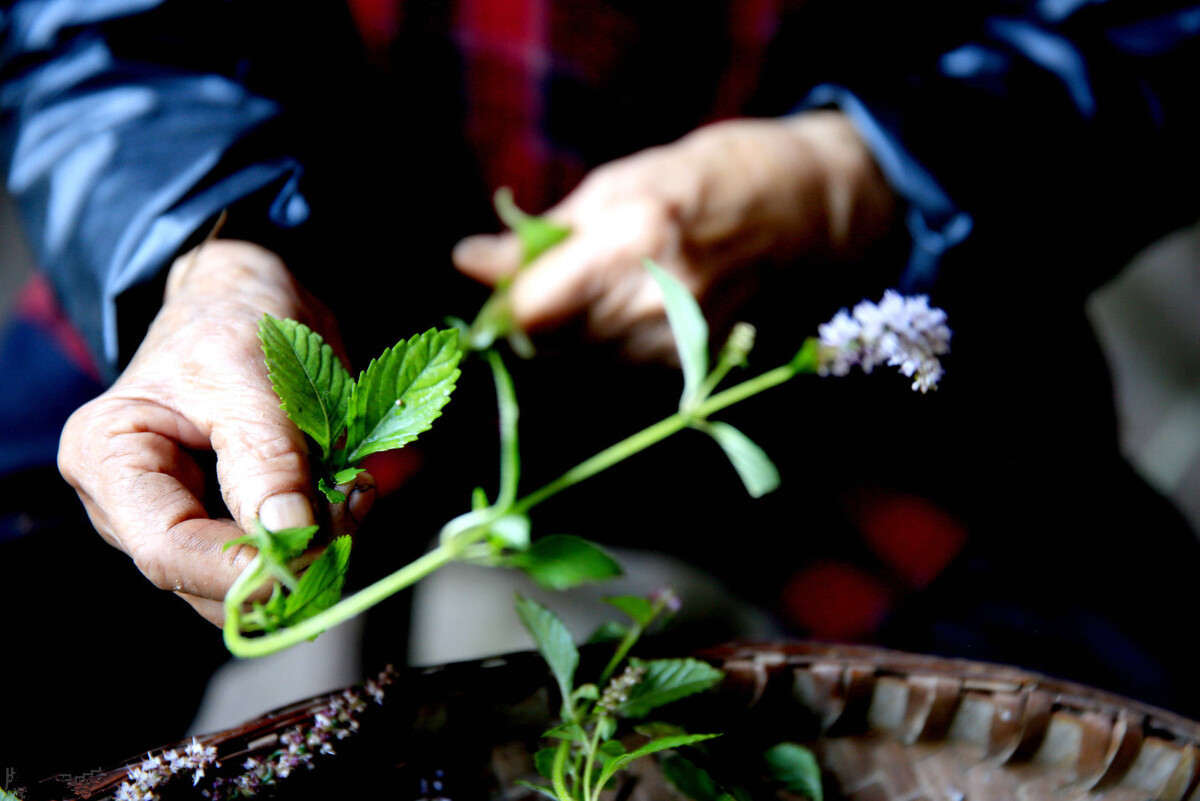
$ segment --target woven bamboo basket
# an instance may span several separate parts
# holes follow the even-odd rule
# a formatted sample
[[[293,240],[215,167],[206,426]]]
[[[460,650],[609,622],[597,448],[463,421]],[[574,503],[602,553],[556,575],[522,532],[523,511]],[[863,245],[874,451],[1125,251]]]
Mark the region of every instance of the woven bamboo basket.
[[[1200,799],[1200,723],[1104,692],[1005,666],[908,654],[875,648],[795,643],[727,645],[698,654],[727,671],[719,691],[685,702],[694,731],[728,731],[724,739],[785,738],[812,746],[823,769],[826,797],[871,801],[954,801],[1104,799],[1115,801]],[[515,779],[534,777],[530,756],[557,703],[543,663],[532,653],[406,672],[395,676],[384,703],[364,711],[355,734],[338,744],[337,755],[318,757],[308,769],[280,780],[269,795],[282,798],[510,799],[534,797],[515,785]],[[340,693],[311,699],[200,740],[215,749],[225,772],[278,748],[283,731],[308,724]],[[111,799],[141,759],[96,776],[43,782],[35,794],[47,798]],[[619,796],[630,801],[675,798],[662,781],[644,771]],[[200,797],[187,781],[182,789],[166,787],[161,797]]]

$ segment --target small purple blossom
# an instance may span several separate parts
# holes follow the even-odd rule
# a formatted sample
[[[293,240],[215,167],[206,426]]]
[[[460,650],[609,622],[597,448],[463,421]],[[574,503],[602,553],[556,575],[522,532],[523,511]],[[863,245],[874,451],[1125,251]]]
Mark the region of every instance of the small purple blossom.
[[[119,786],[115,794],[116,801],[158,801],[157,789],[177,775],[191,772],[195,786],[204,776],[207,768],[218,766],[215,747],[203,745],[198,739],[194,738],[181,754],[173,749],[160,755],[150,755],[139,765],[129,769],[126,781]]]
[[[944,310],[929,306],[927,296],[904,296],[888,289],[878,304],[864,301],[856,305],[852,312],[842,309],[828,322],[819,327],[818,372],[822,375],[845,376],[856,364],[867,374],[880,364],[897,367],[902,374],[913,379],[912,389],[923,392],[935,389],[944,372],[939,357],[949,352],[950,333]]]
[[[248,758],[241,764],[244,772],[234,777],[217,779],[210,790],[204,790],[205,796],[213,801],[234,798],[255,796],[264,788],[301,771],[315,768],[317,755],[335,755],[334,743],[350,736],[359,729],[358,717],[369,707],[362,693],[372,696],[376,703],[383,704],[384,688],[392,683],[396,672],[389,666],[382,673],[364,683],[362,691],[348,689],[329,698],[324,705],[313,712],[311,723],[292,726],[279,735],[276,749],[268,754]]]

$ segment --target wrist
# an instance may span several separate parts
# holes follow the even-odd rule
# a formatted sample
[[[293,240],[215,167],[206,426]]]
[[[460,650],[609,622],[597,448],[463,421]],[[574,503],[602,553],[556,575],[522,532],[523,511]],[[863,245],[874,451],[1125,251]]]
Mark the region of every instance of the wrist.
[[[811,166],[802,201],[818,206],[823,213],[813,216],[820,228],[810,233],[824,243],[828,256],[835,261],[851,260],[859,257],[884,238],[894,226],[899,207],[897,198],[857,129],[845,114],[831,109],[793,115],[781,121],[795,145],[795,152]]]

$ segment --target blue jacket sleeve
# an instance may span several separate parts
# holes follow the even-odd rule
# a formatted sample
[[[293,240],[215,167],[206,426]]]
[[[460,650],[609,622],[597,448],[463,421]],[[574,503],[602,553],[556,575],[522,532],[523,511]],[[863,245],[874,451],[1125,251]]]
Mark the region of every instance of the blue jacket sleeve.
[[[920,45],[880,46],[872,60],[856,49],[857,63],[849,63],[810,94],[804,106],[838,105],[855,120],[891,184],[908,204],[907,223],[913,242],[912,257],[901,283],[906,290],[927,290],[942,278],[947,256],[966,243],[981,240],[1023,247],[1066,247],[1078,256],[1080,267],[1065,265],[1060,276],[1025,276],[1017,264],[1009,276],[991,276],[991,280],[1024,284],[1058,282],[1077,291],[1093,288],[1137,250],[1171,229],[1195,220],[1200,208],[1194,188],[1200,175],[1200,104],[1195,101],[1195,76],[1200,75],[1200,4],[1138,0],[995,0],[962,5],[939,17],[922,18],[908,3],[903,31],[925,31]]]
[[[305,171],[293,143],[279,125],[284,113],[278,100],[251,88],[257,65],[238,54],[235,21],[223,17],[220,8],[237,4],[192,4],[192,11],[179,13],[158,0],[106,0],[102,2],[23,1],[7,4],[0,13],[3,40],[0,52],[0,118],[9,189],[19,204],[31,246],[53,281],[62,303],[92,348],[103,373],[112,379],[133,342],[119,342],[116,309],[121,295],[156,276],[228,206],[249,204],[265,226],[285,229],[301,225],[310,215],[302,185]]]

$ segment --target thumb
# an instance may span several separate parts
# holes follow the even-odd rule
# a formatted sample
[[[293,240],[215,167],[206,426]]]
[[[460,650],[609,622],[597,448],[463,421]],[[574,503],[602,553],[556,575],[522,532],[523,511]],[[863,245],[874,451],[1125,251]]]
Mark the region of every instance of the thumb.
[[[474,235],[461,240],[452,250],[451,257],[455,267],[461,272],[488,285],[494,285],[504,277],[514,274],[521,265],[521,244],[514,234],[507,233],[498,235]]]
[[[264,404],[263,413],[254,420],[240,419],[225,420],[214,426],[212,440],[217,456],[219,481],[226,505],[240,527],[248,532],[256,518],[267,528],[274,531],[313,525],[315,521],[307,447],[303,435],[279,408],[277,402]]]

